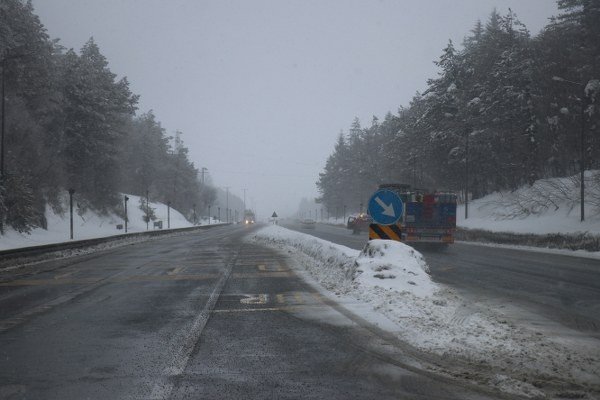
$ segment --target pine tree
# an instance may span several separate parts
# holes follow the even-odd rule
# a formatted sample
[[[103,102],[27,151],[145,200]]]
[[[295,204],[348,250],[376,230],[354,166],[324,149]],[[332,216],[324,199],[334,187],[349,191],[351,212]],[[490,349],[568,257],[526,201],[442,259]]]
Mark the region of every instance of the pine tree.
[[[65,167],[68,179],[67,184],[83,196],[90,206],[105,212],[120,201],[116,196],[119,175],[118,164],[119,143],[125,133],[124,126],[134,111],[137,97],[130,92],[125,78],[117,82],[114,75],[108,68],[108,63],[92,38],[83,46],[80,57],[72,51],[67,52],[66,65],[63,78],[65,103],[64,146]]]

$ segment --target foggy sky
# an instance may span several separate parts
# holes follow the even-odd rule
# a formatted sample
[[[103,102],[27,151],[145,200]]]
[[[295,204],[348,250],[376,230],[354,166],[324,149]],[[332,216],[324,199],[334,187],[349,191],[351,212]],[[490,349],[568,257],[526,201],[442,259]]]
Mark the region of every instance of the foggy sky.
[[[243,188],[247,188],[247,203],[256,208],[260,217],[295,213],[301,197],[313,198],[318,195],[315,184],[340,130],[347,130],[356,115],[364,126],[370,126],[373,114],[382,119],[389,110],[394,114],[401,105],[406,106],[417,90],[424,91],[427,79],[437,76],[435,62],[450,38],[458,47],[478,19],[485,21],[494,7],[503,15],[510,7],[535,35],[557,11],[554,0],[451,0],[427,1],[273,0],[267,1],[233,0],[34,0],[35,10],[52,38],[60,38],[63,46],[79,50],[92,35],[115,74],[128,77],[133,92],[141,96],[138,113],[152,110],[170,134],[179,129],[197,168],[206,167],[215,186],[230,187],[231,193],[243,197]]]

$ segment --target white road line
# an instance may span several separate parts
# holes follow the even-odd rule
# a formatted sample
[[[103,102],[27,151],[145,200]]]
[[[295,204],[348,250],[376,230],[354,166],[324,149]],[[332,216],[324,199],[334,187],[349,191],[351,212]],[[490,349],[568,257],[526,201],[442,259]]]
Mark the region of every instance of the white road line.
[[[184,371],[188,363],[195,346],[199,339],[226,283],[231,273],[236,257],[234,257],[232,261],[227,264],[223,274],[215,286],[209,298],[204,307],[197,316],[193,322],[189,330],[183,338],[177,337],[171,344],[172,351],[171,352],[174,356],[169,365],[164,369],[162,379],[155,384],[149,397],[148,398],[154,400],[169,399],[174,388],[174,377],[181,375]]]

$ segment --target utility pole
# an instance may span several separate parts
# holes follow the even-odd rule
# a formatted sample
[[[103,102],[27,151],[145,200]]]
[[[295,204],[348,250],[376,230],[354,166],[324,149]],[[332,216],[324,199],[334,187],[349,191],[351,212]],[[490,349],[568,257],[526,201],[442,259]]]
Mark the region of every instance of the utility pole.
[[[125,215],[124,223],[125,227],[125,233],[129,232],[128,231],[128,220],[127,207],[127,203],[129,199],[129,197],[127,196],[124,197]]]
[[[5,78],[4,80],[5,72],[5,58],[3,58],[2,63],[2,74],[0,79],[2,88],[1,89],[1,111],[2,115],[1,119],[0,140],[0,184],[2,184],[4,180],[4,161],[5,145],[4,141],[5,133]],[[4,217],[3,212],[0,216],[0,235],[4,233]]]
[[[211,224],[211,206],[209,203],[208,208],[209,225]]]
[[[468,130],[466,134],[465,155],[465,219],[468,219],[468,214],[469,194],[469,139],[470,133]]]
[[[201,170],[201,181],[204,186],[205,183],[205,173],[209,170],[205,167],[202,167]]]
[[[226,202],[227,218],[226,216],[227,221],[225,222],[229,223],[229,191],[230,187],[228,186],[229,187],[225,187],[226,191]]]
[[[1,93],[2,98],[1,101],[1,111],[2,115],[1,124],[1,133],[0,144],[1,148],[0,157],[0,177],[3,181],[5,174],[4,167],[5,145],[5,100],[5,76],[6,62],[6,58],[3,58],[2,62],[2,66],[1,85],[2,86]]]
[[[73,195],[75,192],[75,190],[71,188],[68,190],[70,201],[69,205],[70,211],[70,238],[72,241],[74,237],[73,228]]]
[[[197,223],[196,206],[196,204],[193,204],[193,217],[194,225],[198,224]]]
[[[150,191],[146,190],[146,213],[147,231],[149,228],[149,192]]]
[[[244,208],[243,213],[245,216],[246,210],[246,190],[248,189],[244,188],[243,191],[244,195],[243,198]]]
[[[585,219],[585,209],[584,205],[585,187],[584,173],[585,169],[585,102],[586,96],[585,89],[584,87],[583,96],[581,102],[581,119],[580,142],[580,159],[581,157],[580,168],[580,220],[582,223]]]
[[[583,83],[573,81],[553,75],[552,80],[560,82],[568,83],[572,85],[579,86],[582,90],[580,101],[581,105],[581,109],[580,116],[581,120],[580,125],[580,220],[582,223],[585,219],[585,181],[584,183],[585,175],[585,109],[587,96],[585,88],[587,86]]]
[[[167,215],[168,221],[167,228],[170,229],[170,209],[171,203],[169,200],[167,203]]]

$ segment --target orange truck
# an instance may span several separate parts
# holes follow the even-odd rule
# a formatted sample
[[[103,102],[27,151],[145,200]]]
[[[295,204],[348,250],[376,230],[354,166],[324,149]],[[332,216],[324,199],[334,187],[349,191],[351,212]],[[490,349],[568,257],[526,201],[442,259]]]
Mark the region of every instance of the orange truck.
[[[353,234],[357,234],[362,231],[366,231],[369,229],[369,225],[373,222],[372,218],[368,215],[364,213],[359,214],[354,216],[349,216],[347,222],[347,228],[352,230]]]

